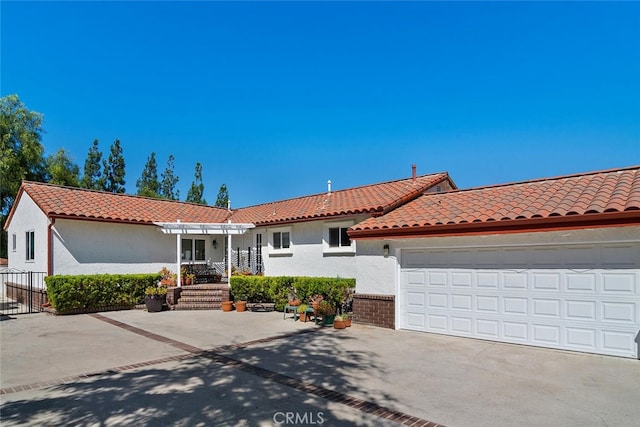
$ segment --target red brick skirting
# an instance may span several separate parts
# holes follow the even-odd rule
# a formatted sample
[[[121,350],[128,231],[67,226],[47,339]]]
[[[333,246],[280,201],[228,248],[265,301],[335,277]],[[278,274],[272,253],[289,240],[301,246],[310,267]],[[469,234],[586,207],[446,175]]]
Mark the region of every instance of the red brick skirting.
[[[167,295],[166,299],[167,303],[170,307],[176,304],[180,297],[181,292],[182,288],[178,287],[168,287],[167,290]]]
[[[362,294],[357,293],[353,295],[353,321],[358,323],[387,328],[395,329],[395,299],[394,295]]]
[[[10,282],[6,282],[6,296],[15,301],[27,305],[29,301],[29,286],[17,283]],[[42,305],[48,302],[47,294],[45,289],[37,288],[34,287],[31,291],[32,293],[32,297],[33,309],[38,310],[42,310]]]

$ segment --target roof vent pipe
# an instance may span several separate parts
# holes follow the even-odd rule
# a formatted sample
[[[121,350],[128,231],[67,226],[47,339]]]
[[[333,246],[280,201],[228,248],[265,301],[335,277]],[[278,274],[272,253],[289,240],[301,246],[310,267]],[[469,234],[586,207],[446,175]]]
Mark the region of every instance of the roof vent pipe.
[[[417,167],[416,169],[416,164],[413,164],[412,167],[412,181],[415,182],[416,180],[416,171]]]
[[[328,191],[327,189],[328,194],[331,194],[331,182],[332,184],[331,180],[329,180],[327,181],[327,185]]]

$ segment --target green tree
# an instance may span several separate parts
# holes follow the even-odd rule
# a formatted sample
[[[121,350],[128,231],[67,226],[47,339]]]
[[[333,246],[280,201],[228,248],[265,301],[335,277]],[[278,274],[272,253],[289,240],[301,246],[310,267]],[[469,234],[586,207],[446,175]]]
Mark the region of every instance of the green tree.
[[[228,191],[226,186],[227,185],[223,183],[220,187],[219,190],[215,204],[215,206],[226,208],[228,207],[229,197]]]
[[[122,148],[118,139],[116,139],[110,148],[110,154],[108,160],[103,160],[103,190],[114,193],[125,193],[125,162]]]
[[[7,214],[23,180],[27,180],[44,182],[46,178],[46,163],[44,157],[44,148],[41,143],[43,115],[37,112],[31,111],[20,101],[17,95],[8,95],[0,99],[0,126],[1,136],[0,159],[0,173],[2,177],[0,190],[2,199],[1,212]]]
[[[152,152],[149,157],[140,177],[136,182],[137,194],[140,196],[159,198],[160,184],[158,180],[157,164],[155,156],[155,152]]]
[[[98,190],[104,189],[103,188],[101,167],[102,153],[98,147],[98,140],[94,139],[93,143],[88,152],[88,154],[84,164],[84,171],[81,183],[81,187],[89,189]]]
[[[18,96],[14,94],[0,98],[0,196],[1,200],[0,209],[0,257],[7,258],[7,235],[3,228],[8,214],[23,180],[40,181],[46,181],[46,165],[44,157],[44,148],[41,143],[43,115],[37,112],[31,111],[21,102]]]
[[[73,161],[69,153],[64,148],[60,148],[55,154],[48,156],[46,160],[48,176],[48,182],[53,184],[70,186],[75,187],[79,187],[80,182],[79,175],[79,167]]]
[[[171,200],[179,200],[179,191],[175,188],[180,178],[174,174],[174,155],[169,155],[167,162],[167,166],[165,170],[162,174],[162,180],[160,186],[160,197]]]
[[[202,179],[202,167],[201,163],[197,162],[195,168],[195,178],[187,194],[186,201],[189,202],[205,205],[207,204],[206,200],[203,197],[204,189],[204,185]]]

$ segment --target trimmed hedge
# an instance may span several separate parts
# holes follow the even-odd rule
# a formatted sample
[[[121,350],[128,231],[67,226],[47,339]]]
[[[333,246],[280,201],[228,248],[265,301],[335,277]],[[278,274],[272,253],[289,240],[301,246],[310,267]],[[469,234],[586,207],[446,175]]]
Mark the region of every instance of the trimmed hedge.
[[[295,289],[298,299],[306,303],[313,295],[320,294],[337,308],[348,298],[355,288],[355,279],[318,277],[264,276],[232,276],[230,286],[231,295],[234,300],[244,300],[251,303],[258,302],[275,303],[276,310],[282,310],[287,302],[289,293],[291,288]]]
[[[103,274],[101,275],[83,275],[51,276],[45,277],[48,299],[52,306],[60,313],[96,310],[102,307],[119,306],[132,306],[144,302],[145,289],[150,286],[156,286],[160,278],[159,274]]]

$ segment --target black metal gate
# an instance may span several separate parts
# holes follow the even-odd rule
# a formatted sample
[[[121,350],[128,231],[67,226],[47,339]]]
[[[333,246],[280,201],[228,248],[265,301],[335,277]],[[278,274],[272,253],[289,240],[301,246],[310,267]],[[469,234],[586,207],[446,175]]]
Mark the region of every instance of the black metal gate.
[[[9,270],[0,271],[0,316],[32,313],[42,311],[44,306],[48,303],[44,278],[47,274],[43,272]]]

